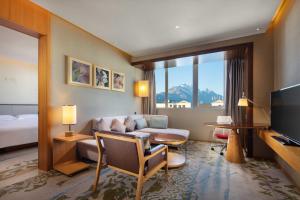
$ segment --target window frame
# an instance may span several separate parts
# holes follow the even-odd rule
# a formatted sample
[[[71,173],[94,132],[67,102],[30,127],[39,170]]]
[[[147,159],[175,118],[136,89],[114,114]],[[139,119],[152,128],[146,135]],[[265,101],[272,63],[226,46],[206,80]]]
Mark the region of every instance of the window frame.
[[[226,46],[212,48],[208,49],[198,50],[193,52],[177,54],[176,55],[166,56],[161,57],[152,59],[131,62],[132,65],[139,65],[147,63],[152,63],[162,61],[165,63],[165,71],[167,71],[166,68],[167,70],[166,64],[167,60],[175,59],[179,58],[192,56],[197,57],[200,55],[219,52],[222,51],[227,51],[242,47],[244,47],[248,49],[247,55],[248,73],[248,98],[253,99],[253,55],[254,43],[252,42],[245,42],[247,43],[243,43]],[[208,105],[204,104],[199,104],[198,106],[198,95],[199,94],[195,95],[195,91],[198,91],[198,81],[196,85],[195,82],[195,76],[197,76],[197,82],[198,80],[198,70],[197,73],[194,72],[199,69],[198,68],[197,66],[195,70],[195,64],[194,62],[193,75],[193,99],[191,109],[194,109],[198,107],[203,107],[208,108]],[[159,109],[168,109],[167,103],[168,91],[169,90],[165,89],[165,108],[156,108]],[[250,111],[248,115],[249,115],[249,119],[253,119],[253,111]],[[167,83],[168,85],[167,78],[167,72],[165,72],[166,77],[165,82],[165,86],[167,89]],[[215,107],[209,106],[211,110],[212,109],[220,109],[219,107]],[[226,91],[226,84],[224,84],[224,91]],[[151,65],[148,65],[151,67],[145,67],[148,68],[153,69]],[[226,76],[226,68],[225,71],[224,76]],[[222,109],[226,108],[225,107],[225,106],[221,108]],[[197,60],[197,64],[198,66],[198,61]]]
[[[199,107],[204,107],[218,109],[224,109],[224,106],[216,107],[211,106],[208,104],[200,104],[198,100],[198,88],[199,90],[198,84],[199,78],[198,74],[199,70],[199,58],[198,60],[199,55],[197,56],[193,56],[193,61],[192,72],[193,70],[192,79],[193,79],[192,82],[193,89],[191,106],[190,108],[184,107],[169,107],[168,103],[169,77],[169,71],[168,64],[167,60],[163,61],[164,62],[164,66],[165,84],[164,99],[164,103],[165,107],[164,108],[160,108],[156,107],[156,109],[193,109]],[[204,54],[200,54],[203,55],[208,54],[206,53]],[[216,52],[220,52],[222,51],[218,51]],[[224,92],[223,95],[224,97]]]

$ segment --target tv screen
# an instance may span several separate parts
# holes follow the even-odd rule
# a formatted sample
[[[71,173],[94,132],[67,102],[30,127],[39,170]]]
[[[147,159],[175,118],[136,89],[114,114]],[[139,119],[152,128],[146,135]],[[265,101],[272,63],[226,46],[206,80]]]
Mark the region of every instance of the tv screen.
[[[278,133],[283,135],[294,142],[300,145],[300,85],[272,92],[271,97],[271,128]]]

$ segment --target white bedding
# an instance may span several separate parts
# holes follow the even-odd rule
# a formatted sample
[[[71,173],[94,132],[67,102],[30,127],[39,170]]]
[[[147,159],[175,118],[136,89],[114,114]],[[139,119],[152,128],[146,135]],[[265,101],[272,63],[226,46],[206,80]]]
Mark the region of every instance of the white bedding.
[[[38,141],[38,118],[37,116],[33,116],[31,117],[25,117],[15,118],[15,120],[0,120],[0,148],[8,147],[13,146],[19,145],[36,142]]]

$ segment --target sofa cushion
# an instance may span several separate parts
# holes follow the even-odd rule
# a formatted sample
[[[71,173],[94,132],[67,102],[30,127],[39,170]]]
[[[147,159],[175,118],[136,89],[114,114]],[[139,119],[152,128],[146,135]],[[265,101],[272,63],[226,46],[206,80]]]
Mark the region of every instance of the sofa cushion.
[[[144,129],[142,128],[147,128],[148,127],[147,122],[145,119],[146,118],[139,118],[141,119],[136,119],[135,122],[136,122],[136,126],[137,130]]]
[[[135,130],[136,124],[136,123],[133,118],[129,116],[129,117],[126,118],[124,124],[126,126],[126,130],[127,132],[131,132]]]
[[[114,119],[112,122],[111,129],[112,131],[116,131],[120,133],[125,133],[126,131],[126,126],[117,119]]]
[[[151,116],[150,120],[149,121],[149,128],[157,128],[164,129],[168,128],[168,118],[167,116],[163,116],[157,115],[159,116]]]
[[[107,122],[102,119],[101,120],[97,122],[97,129],[95,130],[102,131],[110,131],[111,129],[109,125],[108,126]]]
[[[127,117],[128,116],[114,116],[112,117],[106,117],[94,118],[92,122],[92,129],[97,129],[97,125],[96,127],[98,120],[99,122],[102,118],[109,126],[110,128],[112,124],[112,122],[114,119],[118,119],[123,125],[124,123],[124,122]]]
[[[152,133],[171,134],[175,134],[183,136],[187,138],[189,138],[190,132],[189,130],[179,129],[174,129],[170,128],[164,129],[148,128],[145,128],[138,131],[149,133],[151,134]]]

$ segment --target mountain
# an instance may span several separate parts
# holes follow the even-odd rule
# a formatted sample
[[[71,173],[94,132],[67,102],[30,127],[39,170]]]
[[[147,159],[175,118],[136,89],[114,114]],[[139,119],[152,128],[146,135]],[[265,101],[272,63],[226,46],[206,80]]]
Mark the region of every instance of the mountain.
[[[172,102],[179,102],[184,100],[190,102],[192,102],[193,94],[193,90],[192,86],[185,84],[181,84],[183,85],[176,86],[169,89],[169,94],[168,92],[169,98],[169,100]],[[216,92],[207,89],[202,91],[199,90],[198,95],[198,101],[200,98],[200,103],[204,104],[208,104],[219,99],[223,99],[223,96],[216,93]],[[156,94],[156,99],[157,103],[163,103],[164,101],[165,93],[163,92]]]

